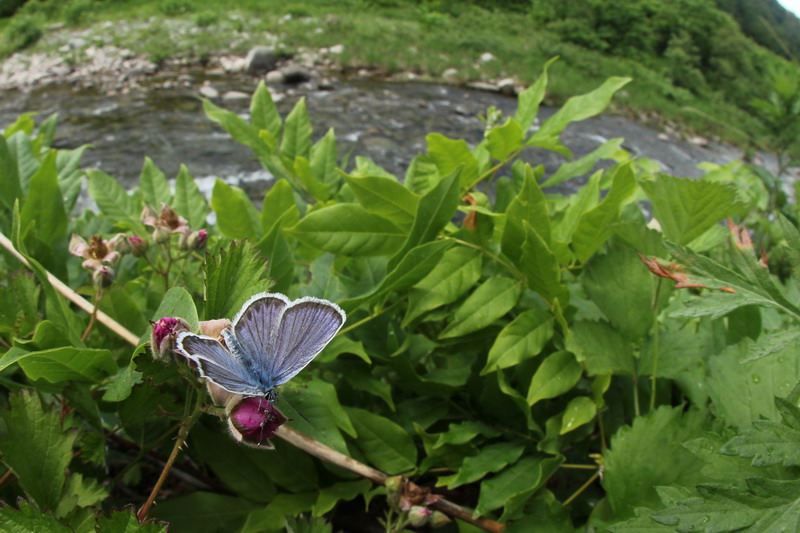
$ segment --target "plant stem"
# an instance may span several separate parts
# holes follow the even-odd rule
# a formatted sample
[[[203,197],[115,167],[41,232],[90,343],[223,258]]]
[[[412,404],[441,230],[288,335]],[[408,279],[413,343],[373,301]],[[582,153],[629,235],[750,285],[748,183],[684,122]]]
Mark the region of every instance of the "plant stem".
[[[640,406],[638,390],[638,376],[635,372],[633,376],[632,375],[633,390],[634,412],[636,417],[640,417]]]
[[[652,305],[653,313],[653,334],[652,357],[651,382],[651,393],[649,411],[655,410],[656,394],[657,376],[660,353],[660,325],[658,319],[659,310],[658,309],[658,304],[663,278],[659,277],[657,283]]]
[[[600,475],[600,471],[598,468],[597,471],[578,489],[568,498],[563,502],[563,506],[568,506],[597,479],[598,479]]]
[[[525,275],[514,267],[502,259],[486,250],[485,248],[463,240],[451,237],[445,237],[457,243],[477,250],[506,268],[516,277],[524,282],[526,279]]]
[[[90,317],[87,327],[83,333],[80,338],[81,342],[85,342],[89,335],[97,319],[97,314],[99,305],[106,292],[102,289],[98,289],[95,295],[95,299]]]
[[[191,429],[203,412],[201,408],[202,396],[198,394],[195,400],[193,409],[190,415],[181,424],[172,450],[164,466],[160,475],[147,500],[137,513],[137,518],[141,522],[145,519],[172,467]],[[191,388],[187,394],[187,403],[193,392]]]
[[[401,301],[398,301],[373,313],[373,314],[366,317],[347,327],[340,330],[337,334],[338,336],[357,328],[366,323],[379,316],[398,305]]]

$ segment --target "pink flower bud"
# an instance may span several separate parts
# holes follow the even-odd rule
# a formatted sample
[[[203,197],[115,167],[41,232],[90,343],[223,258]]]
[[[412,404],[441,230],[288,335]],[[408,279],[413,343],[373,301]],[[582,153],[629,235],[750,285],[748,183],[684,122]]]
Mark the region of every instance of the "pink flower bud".
[[[151,349],[154,358],[160,360],[168,360],[175,348],[176,339],[179,333],[191,330],[188,323],[184,319],[173,317],[163,317],[152,324]]]
[[[135,257],[141,257],[148,251],[149,245],[145,240],[135,235],[128,237],[128,243],[130,247],[132,255]]]
[[[432,514],[432,511],[425,507],[419,506],[413,506],[408,512],[408,520],[410,525],[414,527],[421,527],[429,522]]]
[[[109,287],[112,283],[115,277],[115,273],[110,267],[106,266],[101,266],[101,267],[93,271],[92,276],[93,283],[96,289]]]
[[[268,441],[279,427],[288,420],[271,402],[262,397],[246,397],[240,401],[229,410],[229,426],[233,435],[237,440],[252,446],[271,447]]]
[[[204,229],[202,229],[192,233],[189,238],[188,244],[190,249],[199,250],[204,249],[207,242],[208,236],[208,232]]]

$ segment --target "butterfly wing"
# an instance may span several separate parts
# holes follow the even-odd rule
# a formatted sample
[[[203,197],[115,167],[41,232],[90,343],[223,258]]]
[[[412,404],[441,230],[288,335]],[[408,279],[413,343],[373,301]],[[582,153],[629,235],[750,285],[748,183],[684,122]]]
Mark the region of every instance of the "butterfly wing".
[[[265,394],[253,376],[239,360],[217,340],[210,337],[184,332],[179,335],[176,342],[177,348],[189,359],[196,363],[201,377],[214,383],[232,393],[250,396],[257,396]]]
[[[283,384],[300,372],[333,338],[347,319],[344,311],[332,302],[311,297],[306,297],[293,301],[283,313],[279,327],[273,340],[275,348],[270,364],[270,373],[276,386]]]
[[[309,297],[291,301],[284,295],[276,293],[260,293],[248,300],[233,322],[233,335],[228,344],[236,345],[235,353],[244,361],[250,359],[252,370],[264,388],[271,389],[288,381],[308,364],[338,332],[345,320],[345,313],[336,305],[328,301]]]

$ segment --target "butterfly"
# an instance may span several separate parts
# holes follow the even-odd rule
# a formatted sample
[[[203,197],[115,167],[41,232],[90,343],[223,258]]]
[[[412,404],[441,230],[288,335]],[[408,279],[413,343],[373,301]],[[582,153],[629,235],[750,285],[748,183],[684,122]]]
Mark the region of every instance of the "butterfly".
[[[276,398],[275,388],[287,382],[309,364],[335,336],[346,320],[346,314],[340,307],[329,301],[312,297],[305,297],[292,301],[284,294],[263,292],[255,295],[246,301],[232,323],[221,332],[225,345],[211,337],[184,332],[179,335],[176,342],[178,350],[197,365],[201,377],[232,393],[247,396],[260,396],[273,403]]]

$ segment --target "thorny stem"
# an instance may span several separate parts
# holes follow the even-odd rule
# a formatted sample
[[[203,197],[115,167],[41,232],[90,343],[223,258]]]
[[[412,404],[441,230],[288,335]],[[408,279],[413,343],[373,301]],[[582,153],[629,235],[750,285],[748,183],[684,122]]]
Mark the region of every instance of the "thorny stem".
[[[662,278],[658,278],[655,292],[652,303],[653,315],[653,336],[651,382],[650,412],[655,409],[656,395],[657,376],[660,353],[660,325],[658,321],[658,303],[660,294]]]
[[[601,469],[597,468],[594,474],[578,489],[568,498],[563,502],[563,506],[568,506],[590,486],[595,480],[599,478]]]
[[[9,480],[13,478],[14,474],[12,470],[8,469],[2,477],[0,477],[0,488],[4,486]]]
[[[106,292],[102,289],[98,289],[97,293],[96,293],[92,311],[90,315],[90,319],[86,329],[83,333],[80,338],[81,342],[85,342],[89,335],[97,319],[97,314],[100,303]]]
[[[172,467],[192,427],[203,412],[201,406],[202,396],[198,394],[195,400],[193,409],[190,415],[181,424],[172,450],[164,466],[160,475],[147,500],[137,513],[137,519],[141,522],[145,519]],[[193,391],[190,387],[187,397],[190,397]]]

